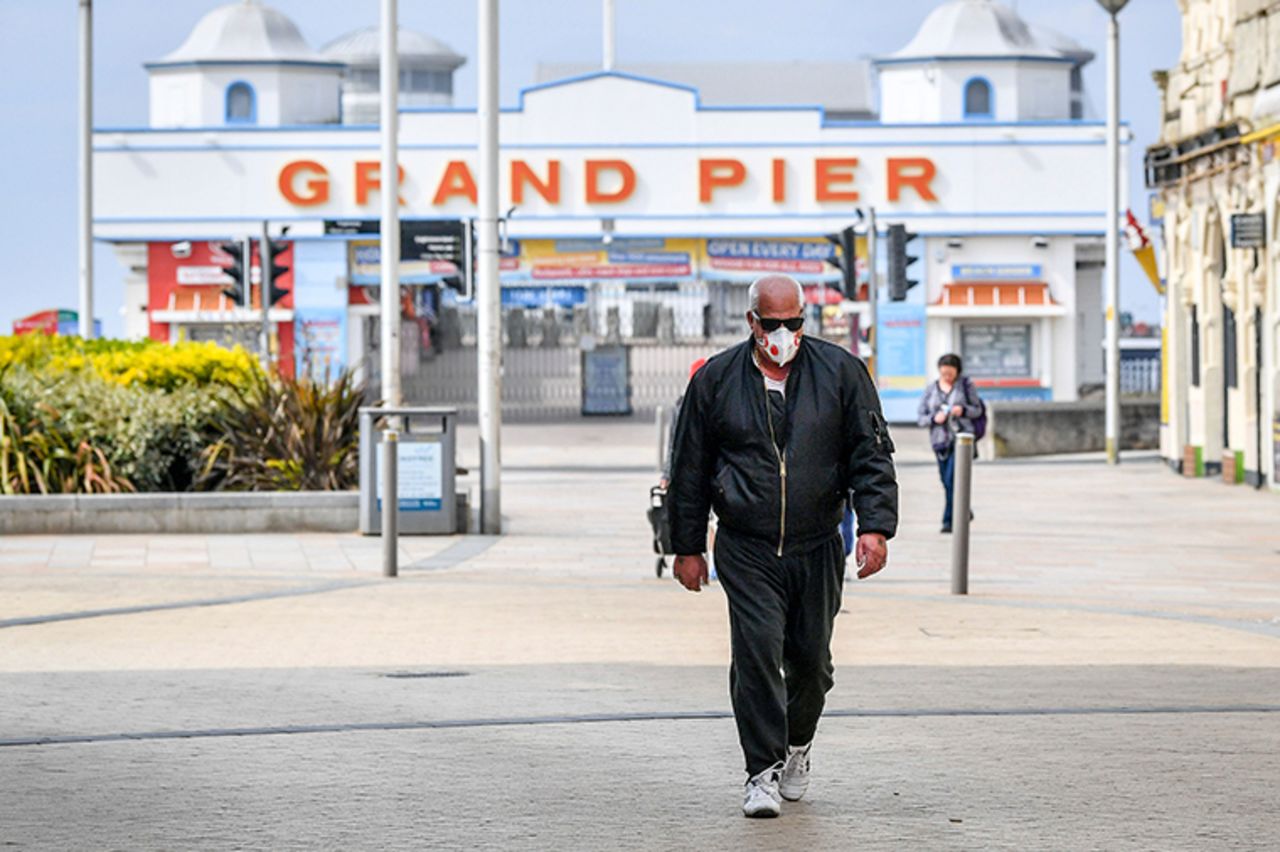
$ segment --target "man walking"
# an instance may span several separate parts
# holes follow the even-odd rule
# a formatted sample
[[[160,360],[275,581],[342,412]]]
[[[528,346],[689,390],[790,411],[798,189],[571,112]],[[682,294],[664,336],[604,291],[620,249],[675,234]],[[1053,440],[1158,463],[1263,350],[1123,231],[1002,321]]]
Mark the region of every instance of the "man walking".
[[[833,677],[829,643],[841,600],[845,556],[839,532],[846,497],[851,491],[859,525],[856,552],[860,579],[878,572],[886,563],[887,544],[897,527],[897,488],[890,440],[876,391],[864,364],[841,347],[803,336],[803,289],[789,276],[773,275],[758,279],[750,288],[750,339],[710,359],[689,383],[676,430],[668,501],[677,580],[696,593],[707,582],[706,537],[709,509],[715,509],[719,523],[715,546],[716,569],[729,602],[732,653],[730,692],[747,772],[743,811],[749,817],[777,817],[782,799],[799,800],[808,788],[812,741]]]

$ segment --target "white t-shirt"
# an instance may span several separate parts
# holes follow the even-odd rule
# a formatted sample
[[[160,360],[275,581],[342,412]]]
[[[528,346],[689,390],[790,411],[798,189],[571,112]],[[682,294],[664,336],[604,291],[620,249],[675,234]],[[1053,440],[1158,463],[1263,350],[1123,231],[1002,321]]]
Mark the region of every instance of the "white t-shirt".
[[[763,377],[766,391],[777,391],[785,398],[786,384],[786,380],[776,380],[769,377],[761,367],[758,355],[753,350],[752,355],[753,361]]]

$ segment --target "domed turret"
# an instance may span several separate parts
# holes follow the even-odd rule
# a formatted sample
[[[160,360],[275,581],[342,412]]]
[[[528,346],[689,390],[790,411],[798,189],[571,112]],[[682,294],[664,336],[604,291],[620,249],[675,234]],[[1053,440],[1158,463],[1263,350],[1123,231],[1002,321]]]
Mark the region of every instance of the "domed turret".
[[[343,64],[320,56],[309,46],[292,20],[282,13],[255,0],[244,0],[217,7],[201,18],[182,45],[161,59],[145,64],[151,78],[151,125],[159,127],[333,123],[338,120],[339,77]]]
[[[442,42],[430,36],[400,27],[397,34],[400,68],[399,103],[401,107],[428,107],[453,105],[453,72],[467,61]],[[325,45],[321,52],[325,58],[341,62],[347,67],[343,77],[342,89],[344,124],[375,124],[379,122],[380,48],[380,27],[374,26],[354,31]]]
[[[903,49],[875,61],[880,74],[881,118],[887,122],[1006,121],[1065,119],[1072,114],[1071,73],[1083,63],[1037,37],[1035,32],[1013,9],[995,0],[949,0],[929,14],[912,40]]]

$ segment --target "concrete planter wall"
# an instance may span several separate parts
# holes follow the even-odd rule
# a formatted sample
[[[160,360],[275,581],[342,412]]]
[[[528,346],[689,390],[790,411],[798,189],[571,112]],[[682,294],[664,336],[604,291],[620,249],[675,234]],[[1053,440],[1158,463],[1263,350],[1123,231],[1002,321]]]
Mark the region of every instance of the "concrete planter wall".
[[[179,493],[147,494],[10,496],[0,497],[0,534],[143,533],[248,533],[313,531],[352,533],[358,529],[358,492]]]
[[[1104,451],[1105,447],[1105,402],[1092,400],[1079,402],[991,402],[988,431],[995,458]],[[1121,403],[1121,450],[1159,449],[1159,399],[1140,398]]]

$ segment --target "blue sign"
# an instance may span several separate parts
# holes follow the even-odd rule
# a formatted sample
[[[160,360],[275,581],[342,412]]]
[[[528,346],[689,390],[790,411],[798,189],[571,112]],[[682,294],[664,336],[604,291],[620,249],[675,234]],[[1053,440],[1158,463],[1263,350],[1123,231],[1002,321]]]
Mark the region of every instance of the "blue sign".
[[[635,251],[656,250],[660,251],[665,248],[666,242],[665,238],[620,238],[612,240],[607,246],[601,238],[589,239],[579,238],[556,240],[554,244],[556,253],[563,254],[569,254],[589,252],[598,252],[606,248],[612,251]]]
[[[885,417],[891,422],[912,422],[915,418],[918,401],[930,377],[926,360],[926,307],[918,302],[905,301],[880,303],[877,315],[877,376]]]
[[[503,307],[534,309],[549,307],[570,307],[587,303],[586,286],[510,286],[502,288],[501,299]]]
[[[609,251],[607,260],[612,264],[670,264],[689,265],[691,261],[690,255],[685,252],[644,252],[622,251]]]
[[[959,281],[1037,281],[1042,279],[1043,267],[1038,264],[958,264],[952,266],[952,280]]]
[[[878,326],[878,374],[883,377],[927,377],[927,370],[925,359],[925,328],[926,312],[924,306],[907,302],[891,302],[878,306],[877,322]]]

